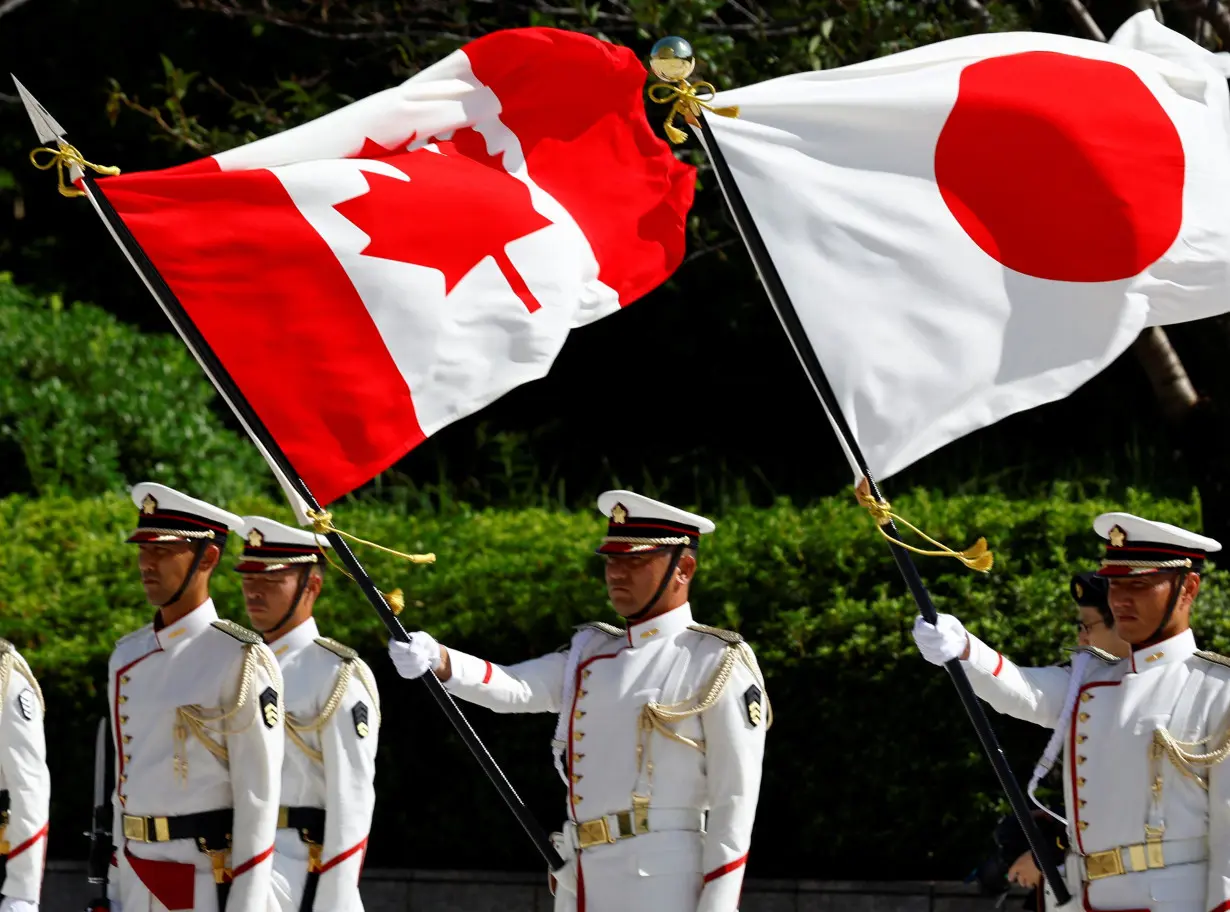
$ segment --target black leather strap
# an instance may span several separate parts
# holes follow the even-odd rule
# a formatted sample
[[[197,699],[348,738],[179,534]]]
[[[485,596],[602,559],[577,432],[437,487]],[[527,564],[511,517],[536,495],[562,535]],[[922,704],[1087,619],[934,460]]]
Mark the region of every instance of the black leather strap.
[[[203,851],[220,851],[229,848],[229,836],[232,831],[233,810],[228,808],[166,818],[167,840],[159,840],[156,823],[159,817],[145,817],[146,842],[157,842],[181,839],[190,839],[196,842]],[[134,815],[123,815],[128,818]]]
[[[325,810],[321,808],[309,807],[286,807],[279,812],[279,824],[285,823],[285,827],[297,830],[302,841],[323,845],[325,821]]]

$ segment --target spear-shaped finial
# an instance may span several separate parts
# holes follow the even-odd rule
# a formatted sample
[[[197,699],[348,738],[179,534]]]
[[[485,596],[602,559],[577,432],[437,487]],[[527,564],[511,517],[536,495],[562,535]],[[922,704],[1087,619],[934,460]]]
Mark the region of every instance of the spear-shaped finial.
[[[43,146],[30,151],[30,162],[41,171],[56,168],[60,194],[69,197],[83,196],[84,192],[74,186],[84,175],[84,167],[104,175],[116,175],[121,172],[117,167],[96,165],[85,160],[77,149],[64,139],[66,131],[24,86],[14,75],[10,74],[40,142],[47,143],[54,141],[58,147]],[[40,161],[40,153],[50,157]],[[67,181],[64,172],[66,166],[68,170]]]
[[[736,106],[715,108],[708,103],[716,96],[716,89],[708,82],[689,83],[688,78],[694,70],[696,62],[692,47],[686,39],[678,36],[668,36],[657,41],[651,50],[650,68],[662,82],[650,87],[649,94],[654,103],[672,103],[672,107],[664,127],[668,139],[675,144],[684,142],[688,134],[673,125],[674,118],[681,115],[687,123],[695,126],[702,108],[722,116],[737,117],[740,109]]]

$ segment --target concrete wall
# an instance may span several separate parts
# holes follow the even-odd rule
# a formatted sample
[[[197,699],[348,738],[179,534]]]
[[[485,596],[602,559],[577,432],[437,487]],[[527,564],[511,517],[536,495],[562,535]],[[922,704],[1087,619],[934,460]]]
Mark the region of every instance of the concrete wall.
[[[544,875],[528,873],[370,869],[363,874],[362,889],[366,912],[550,912],[553,906]],[[995,898],[978,896],[977,889],[953,882],[830,882],[799,880],[779,881],[747,881],[740,912],[996,912]],[[40,912],[80,912],[94,893],[85,880],[82,864],[49,861]],[[1018,912],[1020,899],[1010,898],[1002,907],[1005,912]]]

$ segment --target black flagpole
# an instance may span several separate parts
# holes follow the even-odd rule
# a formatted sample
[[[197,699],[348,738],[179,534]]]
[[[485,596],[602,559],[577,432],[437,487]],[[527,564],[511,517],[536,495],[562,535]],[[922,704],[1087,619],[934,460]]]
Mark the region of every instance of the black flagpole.
[[[310,510],[320,513],[321,507],[196,326],[92,178],[85,174],[82,181],[86,194],[114,238],[209,377],[259,445],[263,448]],[[464,715],[435,675],[431,673],[420,678],[515,816],[537,851],[555,872],[564,866],[564,861],[539,823],[533,817]],[[328,532],[326,537],[377,613],[393,639],[403,643],[410,642],[410,637],[344,539],[336,532]]]
[[[859,446],[847,423],[816,354],[807,340],[805,330],[702,111],[695,115],[702,146],[709,158],[730,211],[772,305],[815,391],[824,405],[841,441],[869,485],[871,494],[880,502],[883,498]],[[1066,904],[1072,897],[1041,836],[1024,793],[1014,775],[981,703],[974,692],[960,659],[952,659],[944,665],[953,683],[1037,861],[1059,904]],[[888,518],[884,528],[891,539],[890,548],[898,568],[923,618],[934,625],[938,614],[910,553],[900,545],[901,535],[892,520]]]

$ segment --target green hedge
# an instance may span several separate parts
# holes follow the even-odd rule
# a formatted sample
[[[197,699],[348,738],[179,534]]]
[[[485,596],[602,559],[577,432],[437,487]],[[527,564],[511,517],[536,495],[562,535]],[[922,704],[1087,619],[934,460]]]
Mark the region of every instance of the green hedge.
[[[66,306],[58,295],[40,296],[13,283],[10,273],[0,273],[0,494],[19,493],[94,495],[153,477],[173,486],[188,486],[204,497],[227,498],[268,488],[268,473],[259,454],[244,437],[225,427],[213,408],[217,396],[184,345],[172,334],[145,335],[93,305],[78,303]]]
[[[753,876],[859,877],[963,877],[984,850],[1002,799],[947,678],[916,656],[909,633],[915,610],[871,521],[849,498],[831,498],[809,508],[744,509],[718,515],[718,531],[704,547],[694,601],[699,620],[741,630],[757,649],[776,708],[751,867]],[[0,579],[0,635],[18,642],[46,687],[54,783],[52,857],[82,855],[94,726],[105,704],[105,663],[114,638],[148,621],[131,549],[120,544],[135,514],[127,499],[119,495],[81,501],[65,497],[0,499],[5,541]],[[573,623],[609,617],[593,546],[601,528],[597,515],[522,511],[404,515],[370,503],[335,507],[339,526],[393,547],[436,552],[436,565],[411,567],[369,549],[358,550],[380,586],[407,590],[406,627],[426,627],[444,642],[504,663],[551,650],[565,642]],[[921,558],[921,570],[940,609],[957,613],[977,632],[1023,661],[1054,662],[1075,638],[1067,575],[1090,564],[1099,550],[1089,522],[1101,510],[1122,509],[1199,528],[1199,506],[1129,492],[1123,502],[1075,502],[1062,486],[1047,500],[1026,502],[974,496],[943,499],[920,492],[897,499],[897,510],[954,547],[986,534],[997,559],[990,575],[975,574],[948,560]],[[532,869],[536,857],[422,688],[391,676],[380,623],[352,584],[333,572],[317,615],[324,631],[363,650],[376,672],[384,698],[378,813],[368,864]],[[551,717],[501,717],[471,706],[467,715],[541,822],[557,826],[564,795],[550,761]],[[1207,649],[1230,645],[1229,589],[1224,572],[1212,570],[1200,597],[1197,628]],[[992,719],[1020,776],[1027,777],[1048,733],[998,716]],[[223,613],[242,621],[236,576],[225,571],[214,588]],[[226,507],[288,518],[282,504],[241,498]]]

